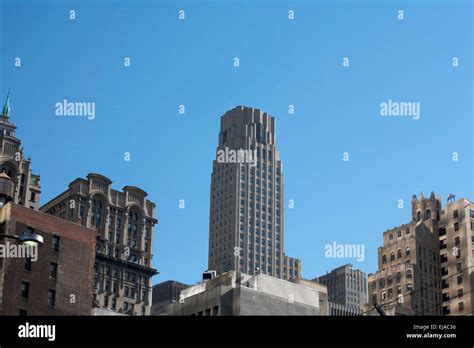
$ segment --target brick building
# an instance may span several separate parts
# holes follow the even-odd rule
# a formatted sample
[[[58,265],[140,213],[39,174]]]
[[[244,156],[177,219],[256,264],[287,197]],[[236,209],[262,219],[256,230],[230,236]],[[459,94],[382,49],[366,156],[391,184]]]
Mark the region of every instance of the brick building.
[[[32,229],[44,238],[44,244],[38,248],[38,256],[36,261],[27,258],[11,257],[0,258],[0,315],[90,315],[92,299],[92,285],[96,232],[83,226],[9,202],[0,208],[0,234],[19,235],[27,229]],[[0,237],[0,244],[7,243],[10,239]]]

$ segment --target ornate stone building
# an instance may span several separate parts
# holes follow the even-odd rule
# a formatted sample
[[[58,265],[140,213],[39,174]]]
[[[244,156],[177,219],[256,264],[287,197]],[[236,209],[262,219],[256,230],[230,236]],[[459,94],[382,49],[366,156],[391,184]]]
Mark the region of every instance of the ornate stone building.
[[[146,199],[147,193],[139,188],[131,186],[125,186],[122,193],[111,188],[112,181],[103,175],[90,173],[86,179],[79,178],[70,183],[67,190],[41,207],[41,211],[61,218],[79,223],[97,231],[96,260],[94,267],[94,294],[93,307],[101,308],[132,315],[149,315],[151,306],[151,278],[158,273],[152,266],[152,251],[154,226],[157,222],[155,215],[155,204]]]
[[[13,202],[35,210],[39,210],[39,205],[41,189],[40,184],[40,176],[31,172],[30,165],[30,159],[25,158],[21,144],[21,140],[16,137],[16,125],[10,121],[10,116],[9,93],[4,105],[0,117],[0,172],[3,172],[13,179],[14,183],[14,191]]]
[[[422,193],[419,198],[412,196],[412,221],[384,232],[383,246],[378,250],[378,271],[374,274],[369,274],[369,303],[381,305],[386,308],[395,305],[404,307],[416,315],[472,315],[474,311],[474,209],[471,202],[465,198],[455,201],[452,195],[448,198],[448,204],[442,209],[441,198],[432,194],[426,199]]]

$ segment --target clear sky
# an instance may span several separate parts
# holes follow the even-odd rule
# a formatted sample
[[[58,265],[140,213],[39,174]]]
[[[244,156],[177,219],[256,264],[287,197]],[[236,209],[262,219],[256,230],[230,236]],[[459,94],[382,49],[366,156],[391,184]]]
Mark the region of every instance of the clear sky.
[[[0,0],[0,94],[2,103],[9,87],[11,91],[11,118],[15,122],[27,156],[31,156],[34,172],[41,174],[43,204],[67,188],[68,183],[93,171],[109,176],[117,190],[128,184],[143,188],[157,205],[153,264],[160,272],[153,283],[170,279],[194,284],[207,268],[210,176],[217,145],[220,115],[237,105],[258,107],[277,119],[277,143],[285,177],[285,201],[294,200],[295,209],[285,209],[284,239],[286,255],[303,259],[303,277],[312,278],[349,261],[368,273],[377,270],[377,250],[385,230],[409,221],[411,195],[436,191],[446,203],[447,194],[473,199],[473,70],[472,3],[468,1],[100,1],[44,1]],[[95,119],[55,116],[55,103],[65,100],[76,102],[95,102]],[[389,101],[421,103],[421,119],[380,116],[380,103]],[[365,245],[365,260],[325,258],[324,246],[333,242]],[[179,104],[185,105],[185,116],[178,113]],[[289,104],[295,105],[294,115],[287,113]],[[179,199],[185,199],[185,209],[178,208]],[[185,20],[177,18],[180,10],[185,10]],[[288,10],[294,10],[294,20],[288,20]],[[124,67],[124,57],[130,57],[130,67]],[[349,57],[349,67],[343,67],[343,57]],[[399,199],[404,199],[404,209],[396,207]],[[124,152],[130,152],[131,161],[124,161]],[[240,58],[240,67],[234,67],[234,57]],[[453,56],[458,58],[459,66],[453,68]],[[21,59],[21,67],[14,67],[17,56]],[[343,152],[349,152],[349,161],[343,161]],[[453,161],[453,152],[459,153],[459,161]],[[74,9],[76,18],[71,20],[69,11]],[[403,9],[404,20],[396,18]]]

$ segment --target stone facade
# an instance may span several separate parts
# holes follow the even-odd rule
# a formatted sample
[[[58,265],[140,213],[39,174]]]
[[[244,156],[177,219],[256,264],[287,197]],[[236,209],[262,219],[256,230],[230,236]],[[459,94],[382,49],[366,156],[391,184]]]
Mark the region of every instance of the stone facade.
[[[284,207],[282,166],[276,144],[276,128],[275,119],[259,109],[240,106],[225,113],[221,118],[221,126],[216,156],[213,165],[211,184],[209,244],[209,269],[221,274],[231,270],[252,274],[258,272],[282,279],[293,279],[301,276],[301,261],[284,255]]]
[[[5,104],[2,109],[0,117],[0,171],[8,175],[14,182],[14,195],[12,198],[13,202],[35,210],[39,209],[40,196],[41,192],[40,181],[40,176],[31,172],[31,162],[29,158],[25,158],[20,139],[16,137],[16,125],[10,121],[10,114],[9,95]]]
[[[139,188],[131,186],[125,186],[122,193],[111,188],[112,181],[103,175],[90,173],[86,179],[79,178],[70,183],[67,190],[41,207],[41,211],[68,220],[80,223],[97,231],[96,255],[94,285],[94,306],[131,315],[149,315],[151,307],[151,278],[158,272],[151,267],[153,255],[152,251],[154,226],[157,222],[155,215],[155,204],[146,199],[147,193]]]

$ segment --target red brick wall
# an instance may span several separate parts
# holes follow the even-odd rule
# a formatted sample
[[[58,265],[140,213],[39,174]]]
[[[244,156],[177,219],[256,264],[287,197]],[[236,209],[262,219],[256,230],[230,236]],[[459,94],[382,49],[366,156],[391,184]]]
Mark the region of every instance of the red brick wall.
[[[30,272],[23,270],[23,259],[5,259],[5,271],[3,298],[2,315],[18,315],[20,309],[26,310],[29,315],[90,315],[92,300],[92,290],[93,268],[95,257],[95,251],[96,231],[53,216],[17,205],[12,204],[11,216],[7,224],[8,233],[19,235],[28,227],[33,227],[37,233],[43,236],[44,244],[38,250],[38,260],[32,263]],[[20,287],[22,280],[30,283],[28,300],[22,299],[20,295]],[[49,308],[47,303],[48,289],[56,289],[56,302],[54,308]],[[57,279],[50,278],[50,262],[56,262],[58,266]],[[54,234],[60,237],[60,244],[58,253],[52,249],[52,240]],[[75,296],[75,303],[70,303],[71,295]]]

